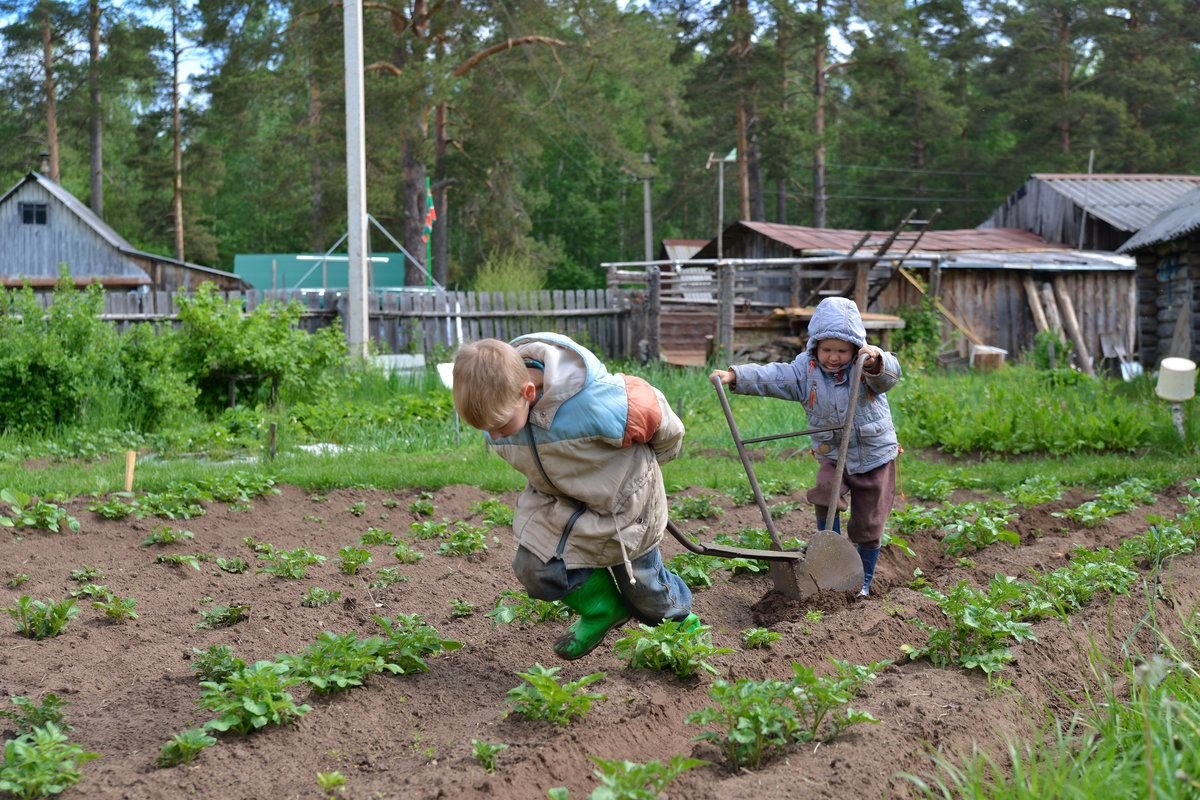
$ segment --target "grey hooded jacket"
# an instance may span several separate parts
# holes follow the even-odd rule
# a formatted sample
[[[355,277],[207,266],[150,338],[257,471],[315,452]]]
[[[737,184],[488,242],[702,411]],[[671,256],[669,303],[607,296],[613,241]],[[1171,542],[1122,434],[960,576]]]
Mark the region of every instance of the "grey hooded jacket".
[[[855,303],[845,298],[827,298],[818,305],[810,322],[808,348],[789,363],[747,364],[730,367],[737,377],[733,389],[735,393],[799,401],[806,409],[809,428],[843,425],[850,397],[849,366],[829,373],[818,364],[815,352],[816,342],[825,339],[839,339],[861,347],[866,343],[866,332]],[[853,475],[867,472],[895,459],[898,453],[897,438],[885,393],[902,377],[899,362],[892,353],[883,353],[881,371],[876,375],[863,374],[847,456],[846,472]],[[841,443],[841,430],[811,435],[814,452],[822,459],[835,462]]]

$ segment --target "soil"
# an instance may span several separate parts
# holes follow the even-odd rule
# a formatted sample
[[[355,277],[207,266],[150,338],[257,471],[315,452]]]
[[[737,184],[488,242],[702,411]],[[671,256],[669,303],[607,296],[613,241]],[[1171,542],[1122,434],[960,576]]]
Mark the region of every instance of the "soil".
[[[685,681],[667,673],[631,669],[612,652],[615,631],[594,653],[576,662],[558,662],[550,648],[565,623],[493,625],[484,615],[504,589],[520,590],[509,566],[514,546],[510,529],[493,529],[487,553],[464,558],[437,554],[437,541],[414,541],[425,558],[400,570],[409,580],[385,589],[367,588],[379,567],[397,565],[388,546],[373,547],[374,561],[355,577],[338,572],[335,553],[375,526],[407,534],[417,492],[334,491],[321,498],[291,486],[240,511],[214,502],[203,517],[169,523],[196,534],[189,546],[145,547],[139,543],[165,520],[103,520],[78,499],[67,505],[83,530],[59,535],[26,529],[0,534],[0,577],[31,576],[20,589],[0,588],[0,603],[9,607],[20,594],[57,601],[75,587],[68,574],[85,564],[101,567],[110,590],[137,599],[138,620],[113,625],[87,603],[61,636],[32,642],[7,625],[0,633],[0,704],[13,694],[37,698],[53,691],[66,700],[72,740],[99,754],[64,798],[321,798],[315,773],[337,770],[347,776],[347,798],[545,798],[548,788],[564,786],[581,799],[597,785],[590,756],[640,762],[686,754],[711,762],[679,777],[664,794],[676,798],[866,798],[914,796],[914,788],[899,773],[928,773],[930,751],[952,756],[978,747],[1002,755],[1006,741],[1035,739],[1046,724],[1045,710],[1066,715],[1097,679],[1087,656],[1092,648],[1113,663],[1155,651],[1155,630],[1169,637],[1193,611],[1200,589],[1200,556],[1176,558],[1158,586],[1094,604],[1073,616],[1070,627],[1055,619],[1034,625],[1037,641],[1014,646],[1015,660],[998,675],[1007,685],[990,687],[983,673],[906,661],[900,645],[925,641],[911,617],[937,620],[936,606],[906,585],[917,566],[934,586],[945,587],[964,578],[983,585],[997,572],[1015,575],[1062,566],[1074,547],[1112,546],[1147,529],[1149,516],[1180,513],[1182,482],[1148,506],[1085,530],[1050,514],[1091,498],[1078,492],[1019,515],[1020,548],[994,545],[963,561],[943,555],[933,533],[912,536],[915,559],[888,548],[881,558],[873,597],[862,599],[822,594],[801,603],[774,596],[769,577],[715,571],[716,585],[696,592],[695,607],[718,645],[740,649],[711,659],[726,678],[791,678],[793,661],[829,671],[831,657],[858,663],[894,659],[853,704],[881,722],[852,727],[830,742],[795,747],[754,771],[729,772],[715,746],[694,741],[702,729],[683,720],[707,704],[711,675]],[[298,686],[293,695],[313,708],[296,723],[247,736],[223,735],[192,764],[156,769],[158,750],[173,734],[204,723],[211,715],[197,706],[199,687],[189,661],[193,650],[226,643],[246,662],[304,650],[321,631],[378,633],[370,614],[416,613],[463,648],[432,659],[427,674],[372,676],[363,687],[321,698]],[[592,687],[609,697],[566,729],[507,715],[506,693],[533,663],[561,666],[564,679],[601,671],[608,677]],[[154,563],[162,552],[199,552],[255,560],[242,539],[247,536],[285,548],[306,547],[329,558],[301,580],[222,572],[209,560],[200,569]],[[473,519],[471,506],[492,496],[512,506],[515,494],[492,495],[471,486],[452,486],[433,493],[436,518]],[[755,506],[733,508],[727,503],[723,517],[683,524],[704,537],[763,525]],[[228,628],[196,629],[200,610],[236,602],[251,606],[249,620]],[[765,624],[784,636],[769,649],[741,650],[740,631]],[[472,755],[471,739],[505,743],[494,774],[486,773]],[[781,534],[803,536],[814,528],[811,511],[796,510],[776,522]],[[319,609],[299,605],[305,589],[317,585],[342,592],[342,601]],[[473,602],[477,612],[460,619],[450,614],[452,599]],[[364,501],[367,513],[356,517],[347,508]],[[665,556],[682,551],[668,536]]]

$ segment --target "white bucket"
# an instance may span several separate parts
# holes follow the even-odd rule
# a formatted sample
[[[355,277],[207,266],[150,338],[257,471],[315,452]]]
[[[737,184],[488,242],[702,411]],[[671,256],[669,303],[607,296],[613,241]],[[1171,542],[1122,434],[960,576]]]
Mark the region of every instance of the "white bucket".
[[[1186,358],[1170,357],[1163,359],[1160,366],[1155,393],[1161,398],[1173,402],[1181,402],[1195,397],[1195,387],[1197,367],[1196,363]]]
[[[969,367],[979,371],[989,371],[997,369],[1004,365],[1007,350],[991,346],[971,344],[969,355]]]

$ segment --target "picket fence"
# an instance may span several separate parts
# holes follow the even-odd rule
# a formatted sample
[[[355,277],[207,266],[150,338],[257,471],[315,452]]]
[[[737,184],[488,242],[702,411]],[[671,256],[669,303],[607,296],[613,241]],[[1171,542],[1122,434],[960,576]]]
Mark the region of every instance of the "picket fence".
[[[487,338],[509,339],[534,331],[553,331],[565,334],[609,358],[635,357],[638,344],[631,328],[630,297],[619,289],[553,290],[502,293],[405,290],[368,292],[369,336],[385,350],[394,353],[421,353],[428,359],[441,356],[461,343]],[[266,302],[298,303],[304,307],[301,325],[310,332],[332,324],[344,324],[347,297],[343,292],[317,291],[250,290],[222,292],[222,296],[250,311]],[[123,329],[139,322],[178,323],[179,298],[187,293],[129,291],[106,293],[103,317]],[[41,295],[43,303],[52,303],[52,295]]]

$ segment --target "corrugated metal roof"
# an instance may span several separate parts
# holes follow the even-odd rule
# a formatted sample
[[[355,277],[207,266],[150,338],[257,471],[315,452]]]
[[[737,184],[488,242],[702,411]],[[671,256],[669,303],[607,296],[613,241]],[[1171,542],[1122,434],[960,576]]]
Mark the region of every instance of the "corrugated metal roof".
[[[1142,248],[1175,239],[1200,229],[1200,188],[1195,188],[1182,196],[1163,210],[1148,224],[1118,249],[1119,253],[1130,253]]]
[[[1032,232],[1014,229],[997,228],[977,229],[965,229],[926,231],[918,242],[920,250],[934,252],[999,250],[1008,251],[1065,249],[1065,246],[1047,242]],[[816,228],[769,223],[741,221],[740,225],[787,245],[798,251],[818,251],[846,253],[862,238],[865,232],[861,230]],[[891,231],[874,231],[859,253],[865,255],[873,253],[877,248],[877,243],[891,235]],[[890,249],[894,253],[908,247],[900,240]]]
[[[663,239],[662,244],[666,260],[681,261],[689,259],[710,241],[706,239]]]
[[[942,269],[1005,269],[1009,270],[1067,272],[1080,271],[1094,272],[1111,271],[1135,271],[1137,262],[1131,257],[1096,251],[1058,250],[1011,252],[955,252],[943,257],[941,264]]]
[[[1070,199],[1089,214],[1120,230],[1134,232],[1148,225],[1160,211],[1191,190],[1200,186],[1200,176],[1185,175],[1137,174],[1066,174],[1035,173],[1031,177],[1042,181],[1057,192]]]

